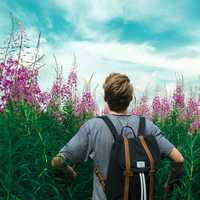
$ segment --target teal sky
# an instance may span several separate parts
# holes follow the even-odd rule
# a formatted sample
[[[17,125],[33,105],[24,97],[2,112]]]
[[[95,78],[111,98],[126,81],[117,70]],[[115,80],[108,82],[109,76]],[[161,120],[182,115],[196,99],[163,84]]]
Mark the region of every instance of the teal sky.
[[[170,0],[166,1],[150,0],[114,0],[110,1],[106,0],[70,0],[1,0],[0,5],[1,10],[0,15],[0,32],[1,42],[5,39],[10,30],[10,12],[19,19],[24,26],[27,33],[34,43],[36,42],[38,33],[42,32],[42,42],[41,51],[46,55],[45,62],[48,64],[41,70],[40,81],[42,87],[49,88],[55,74],[53,58],[52,54],[55,54],[59,63],[64,66],[64,74],[67,74],[73,61],[73,55],[75,54],[77,58],[81,88],[85,80],[88,80],[94,72],[93,84],[94,88],[99,83],[99,100],[102,96],[101,84],[104,80],[106,75],[111,72],[120,72],[129,75],[135,87],[136,93],[140,94],[147,90],[156,93],[163,93],[163,88],[169,92],[174,85],[178,73],[183,74],[186,82],[186,86],[191,87],[191,84],[196,83],[200,72],[200,0]]]

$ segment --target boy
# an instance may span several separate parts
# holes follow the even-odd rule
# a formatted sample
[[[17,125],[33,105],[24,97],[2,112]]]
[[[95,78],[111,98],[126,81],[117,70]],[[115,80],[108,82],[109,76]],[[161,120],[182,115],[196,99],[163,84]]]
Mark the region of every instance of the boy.
[[[64,160],[70,160],[75,163],[80,163],[84,161],[87,161],[90,156],[94,161],[94,167],[98,167],[102,175],[102,176],[106,178],[109,159],[111,148],[113,143],[113,139],[112,135],[102,119],[97,118],[93,118],[84,123],[81,127],[77,133],[59,152],[52,160],[52,166],[58,168],[63,166]],[[111,112],[107,115],[114,125],[120,134],[122,127],[127,125],[131,127],[136,134],[138,132],[139,122],[139,118],[140,117],[128,114],[127,109],[132,99],[133,93],[133,87],[128,77],[125,75],[118,73],[111,73],[106,79],[103,86],[104,90],[104,99],[108,105]],[[145,134],[150,134],[154,135],[157,141],[159,147],[160,153],[164,156],[168,156],[172,161],[172,169],[166,182],[164,186],[165,191],[168,192],[170,191],[170,182],[179,174],[182,169],[184,159],[180,152],[162,135],[160,130],[153,122],[146,118]],[[106,197],[103,191],[98,179],[94,172],[93,187],[93,191],[92,200],[106,200]],[[66,165],[65,170],[69,172],[73,176],[77,176],[73,169]],[[133,136],[131,132],[129,133],[128,138]]]

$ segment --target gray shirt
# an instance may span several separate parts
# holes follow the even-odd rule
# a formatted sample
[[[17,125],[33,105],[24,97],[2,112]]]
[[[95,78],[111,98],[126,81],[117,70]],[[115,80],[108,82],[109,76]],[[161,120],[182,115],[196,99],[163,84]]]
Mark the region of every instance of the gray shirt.
[[[70,160],[75,163],[78,163],[86,161],[90,158],[94,160],[94,167],[98,167],[102,175],[106,178],[107,171],[110,153],[112,145],[114,141],[112,134],[103,120],[98,118],[92,118],[83,124],[77,133],[73,137],[59,152],[64,154],[65,158]],[[166,156],[170,153],[174,146],[174,145],[169,142],[162,134],[160,134],[161,130],[150,120],[146,118],[145,134],[150,134],[154,135],[157,141],[160,151],[162,155]],[[139,117],[134,115],[107,115],[111,120],[120,134],[122,127],[127,125],[132,127],[137,137],[139,125]],[[106,200],[106,197],[96,176],[93,172],[93,191],[92,200]],[[133,137],[132,132],[127,130],[126,135],[128,132],[128,137]]]

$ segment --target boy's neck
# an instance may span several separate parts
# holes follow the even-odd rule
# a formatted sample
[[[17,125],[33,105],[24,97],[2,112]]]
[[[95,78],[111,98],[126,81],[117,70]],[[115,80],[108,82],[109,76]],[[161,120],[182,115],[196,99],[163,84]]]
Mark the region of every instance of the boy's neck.
[[[110,112],[108,113],[115,115],[128,115],[128,114],[127,110],[123,112],[117,112],[110,110]]]

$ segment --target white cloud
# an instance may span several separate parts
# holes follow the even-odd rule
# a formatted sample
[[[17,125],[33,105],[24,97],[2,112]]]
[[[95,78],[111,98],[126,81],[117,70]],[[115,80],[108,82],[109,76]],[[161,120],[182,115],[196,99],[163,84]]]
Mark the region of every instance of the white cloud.
[[[183,56],[181,57],[171,57],[162,53],[157,53],[152,47],[147,44],[122,44],[118,42],[107,42],[103,43],[83,41],[83,42],[74,41],[70,42],[65,42],[59,51],[65,51],[65,57],[66,51],[76,52],[84,57],[88,57],[93,60],[99,59],[101,61],[105,59],[110,59],[118,61],[122,61],[126,62],[127,61],[136,63],[140,65],[151,66],[159,67],[172,70],[172,71],[185,73],[186,76],[192,76],[199,73],[200,56],[192,57]],[[184,49],[179,49],[180,52],[184,52]],[[196,48],[198,47],[193,47]],[[58,53],[61,54],[63,53]]]
[[[156,52],[152,47],[147,44],[122,44],[118,42],[105,42],[67,41],[60,46],[54,47],[44,44],[43,50],[48,55],[47,60],[52,63],[41,71],[41,76],[42,84],[53,80],[54,72],[53,59],[49,55],[55,54],[60,65],[63,65],[64,75],[67,75],[70,69],[73,59],[73,53],[75,53],[77,57],[78,67],[78,73],[80,80],[80,89],[82,89],[85,80],[89,80],[92,74],[94,74],[92,82],[92,89],[94,89],[98,83],[97,99],[102,105],[103,99],[103,94],[102,85],[105,78],[110,72],[118,72],[127,74],[131,79],[135,87],[136,95],[140,95],[146,88],[150,94],[157,92],[161,94],[164,86],[170,94],[175,84],[175,72],[183,73],[185,80],[191,80],[196,79],[198,74],[200,74],[199,66],[200,62],[200,56],[192,57],[180,56],[184,51],[184,49],[180,49],[180,53],[175,51],[174,53],[180,54],[178,57]],[[148,70],[148,67],[155,68],[152,72]],[[187,48],[192,48],[191,46]]]
[[[91,23],[100,22],[104,22],[112,19],[116,17],[119,17],[125,20],[132,20],[144,23],[156,32],[161,32],[168,29],[170,27],[182,27],[184,22],[184,26],[186,25],[186,21],[188,22],[186,14],[187,6],[187,1],[184,0],[180,1],[174,1],[173,3],[168,1],[152,0],[116,0],[106,1],[108,0],[89,0],[85,1],[79,0],[70,1],[62,0],[53,0],[58,6],[66,11],[66,19],[71,21],[76,27],[78,31],[79,31],[83,34],[88,33],[84,31],[89,29],[94,32],[97,31],[90,27]]]

